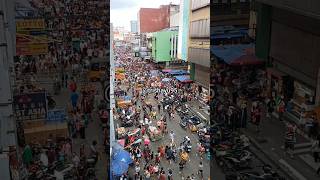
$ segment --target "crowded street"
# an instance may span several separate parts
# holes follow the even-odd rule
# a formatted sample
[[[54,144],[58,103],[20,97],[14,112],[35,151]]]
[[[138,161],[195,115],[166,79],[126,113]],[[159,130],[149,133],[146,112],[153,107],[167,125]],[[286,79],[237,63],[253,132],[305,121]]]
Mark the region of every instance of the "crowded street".
[[[116,122],[118,142],[133,156],[133,161],[126,176],[139,178],[137,176],[148,177],[155,177],[162,174],[166,177],[170,175],[174,179],[192,177],[202,179],[208,179],[210,175],[210,169],[209,162],[211,157],[208,145],[199,142],[200,136],[197,134],[197,130],[207,131],[208,123],[196,116],[196,119],[200,122],[195,122],[197,126],[187,123],[183,125],[180,113],[185,105],[185,102],[192,99],[192,94],[188,88],[189,84],[178,83],[178,81],[156,69],[152,63],[145,62],[138,58],[133,57],[131,52],[119,49],[115,49],[116,67],[117,72],[123,72],[116,76],[116,80],[115,90],[117,106],[116,113]],[[208,138],[203,140],[210,144],[210,136],[204,134],[202,138]],[[188,114],[192,116],[192,112],[183,112]],[[121,99],[126,99],[126,101],[121,101]]]
[[[18,56],[15,58],[16,86],[14,90],[15,108],[19,110],[29,109],[32,114],[16,112],[18,127],[18,141],[22,158],[23,166],[20,177],[31,179],[106,179],[108,170],[108,144],[109,140],[107,118],[108,118],[107,105],[103,97],[103,91],[109,67],[107,59],[109,50],[107,48],[108,38],[106,21],[107,4],[103,1],[39,1],[35,0],[30,3],[34,9],[34,13],[38,14],[38,18],[20,19],[21,28],[27,24],[37,25],[36,22],[41,25],[43,37],[47,42],[41,52],[37,52],[17,49]],[[24,38],[30,36],[19,33],[17,42],[21,46]],[[43,114],[33,114],[40,107]]]

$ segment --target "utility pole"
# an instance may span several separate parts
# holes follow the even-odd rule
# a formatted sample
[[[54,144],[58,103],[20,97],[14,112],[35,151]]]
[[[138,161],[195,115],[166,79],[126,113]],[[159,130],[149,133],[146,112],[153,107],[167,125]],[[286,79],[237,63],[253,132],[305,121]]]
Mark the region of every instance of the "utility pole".
[[[14,1],[8,0],[0,0],[0,78],[0,141],[0,154],[5,152],[9,152],[9,147],[15,147],[17,154],[17,158],[19,159],[18,153],[19,147],[18,149],[17,137],[16,124],[13,111],[13,98],[12,89],[14,82],[15,78],[14,73],[14,62],[13,58],[15,53],[15,32]],[[6,174],[1,173],[0,177],[6,179]],[[1,172],[8,172],[4,168]],[[21,179],[21,177],[14,177],[14,179]],[[9,178],[10,180],[10,173]]]

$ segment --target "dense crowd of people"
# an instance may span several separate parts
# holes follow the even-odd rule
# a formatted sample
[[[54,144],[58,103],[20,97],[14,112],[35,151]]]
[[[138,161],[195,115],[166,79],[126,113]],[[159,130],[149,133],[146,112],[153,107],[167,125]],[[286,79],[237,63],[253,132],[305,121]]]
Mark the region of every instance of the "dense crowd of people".
[[[79,1],[69,0],[32,0],[31,4],[39,16],[44,19],[46,36],[48,40],[48,51],[46,54],[21,56],[16,57],[15,62],[15,69],[17,73],[17,78],[25,82],[22,83],[31,82],[27,84],[21,84],[17,93],[27,93],[41,87],[37,81],[37,76],[43,74],[54,79],[50,82],[54,83],[53,90],[57,96],[59,91],[55,89],[56,85],[60,87],[68,88],[70,93],[69,106],[64,106],[68,110],[68,124],[69,136],[62,140],[57,140],[53,138],[48,140],[48,145],[39,143],[29,144],[24,146],[23,157],[24,163],[28,169],[29,176],[33,173],[41,170],[41,166],[48,167],[53,167],[57,163],[73,164],[75,172],[71,173],[74,177],[78,177],[83,180],[88,174],[89,164],[96,164],[98,159],[97,142],[93,140],[92,144],[83,144],[79,151],[72,147],[74,139],[79,138],[86,139],[85,131],[89,123],[94,120],[92,114],[95,109],[106,109],[106,106],[100,107],[105,102],[95,102],[97,89],[90,82],[84,89],[78,84],[78,80],[87,76],[79,76],[79,74],[89,68],[92,59],[97,58],[107,58],[108,56],[109,30],[108,17],[108,6],[106,2],[98,0],[88,1],[83,0]],[[26,82],[25,77],[30,77]],[[49,93],[52,89],[46,89]],[[90,152],[85,151],[89,148]],[[103,139],[108,139],[108,136]]]
[[[204,169],[202,161],[204,161],[204,154],[207,154],[207,159],[210,156],[202,144],[198,142],[197,152],[201,158],[199,162],[199,168],[198,175],[182,171],[184,167],[188,166],[190,149],[186,148],[192,143],[188,136],[184,137],[177,137],[175,130],[168,126],[168,121],[174,121],[176,115],[176,109],[178,105],[175,103],[166,103],[170,97],[177,102],[186,102],[195,98],[189,84],[184,84],[178,81],[168,74],[165,74],[157,70],[153,64],[145,62],[138,58],[132,58],[128,51],[117,49],[116,54],[116,66],[124,69],[125,73],[125,78],[116,80],[115,92],[117,99],[126,96],[131,96],[130,102],[124,106],[118,104],[116,115],[118,122],[126,127],[128,133],[118,132],[117,136],[119,140],[123,140],[123,146],[131,155],[134,161],[133,166],[134,168],[121,176],[122,179],[130,178],[141,179],[149,179],[156,177],[159,179],[173,179],[173,174],[178,173],[171,169],[165,169],[163,162],[166,161],[170,164],[176,164],[179,173],[186,179],[194,179],[197,177],[204,178],[203,173]],[[151,142],[155,142],[163,138],[168,138],[169,140],[163,144],[158,146]],[[171,81],[161,81],[166,78]],[[121,130],[126,131],[122,126]],[[131,127],[135,129],[130,131]],[[152,103],[154,100],[156,104]]]

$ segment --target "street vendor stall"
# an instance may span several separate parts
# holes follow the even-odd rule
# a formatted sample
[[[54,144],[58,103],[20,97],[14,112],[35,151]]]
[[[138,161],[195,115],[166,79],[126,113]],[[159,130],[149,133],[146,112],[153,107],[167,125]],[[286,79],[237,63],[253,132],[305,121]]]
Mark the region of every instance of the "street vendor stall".
[[[129,96],[125,96],[122,98],[120,98],[116,100],[117,106],[121,108],[132,105],[132,101],[130,100],[133,99]]]
[[[125,74],[123,73],[116,73],[115,76],[116,80],[124,80],[125,78]]]
[[[156,127],[152,126],[149,126],[147,133],[149,136],[151,141],[157,141],[161,139],[162,139],[162,134],[160,130]]]
[[[118,138],[119,139],[125,137],[126,133],[126,129],[123,127],[117,128],[117,132],[116,130]]]

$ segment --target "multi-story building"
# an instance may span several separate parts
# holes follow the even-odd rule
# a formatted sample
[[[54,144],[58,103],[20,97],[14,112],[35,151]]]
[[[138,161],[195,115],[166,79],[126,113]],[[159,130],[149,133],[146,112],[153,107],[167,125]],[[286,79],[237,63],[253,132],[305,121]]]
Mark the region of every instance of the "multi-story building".
[[[268,86],[272,95],[277,96],[283,95],[288,100],[292,99],[294,107],[292,113],[298,118],[303,108],[307,111],[320,104],[320,62],[318,59],[320,56],[319,45],[320,47],[320,1],[316,0],[307,0],[303,1],[299,0],[256,0],[257,20],[256,49],[256,55],[268,61],[271,66],[268,70]]]
[[[190,6],[190,19],[189,40],[188,57],[188,61],[190,65],[190,75],[191,79],[195,82],[196,86],[193,88],[197,88],[198,90],[197,92],[199,96],[205,102],[207,102],[209,97],[210,77],[210,0],[192,0]]]
[[[170,18],[169,16],[170,20],[169,18],[170,27],[175,27],[179,26],[179,16],[180,6],[178,5],[170,4]]]
[[[230,25],[240,27],[248,27],[249,22],[250,8],[250,4],[251,0],[214,0],[212,1],[211,12],[211,17],[212,15],[211,22],[211,26],[226,26]]]
[[[130,22],[130,28],[132,29],[130,29],[132,33],[137,33],[138,31],[137,21],[133,20],[131,21]]]
[[[167,28],[169,29],[164,29],[164,30],[153,33],[152,40],[152,59],[157,63],[162,62],[166,62],[168,66],[168,62],[173,61],[177,59],[177,55],[178,35],[178,28]]]
[[[154,32],[167,28],[170,26],[170,6],[168,5],[162,5],[158,8],[140,8],[137,19],[138,28],[138,32],[139,34],[143,33]]]

